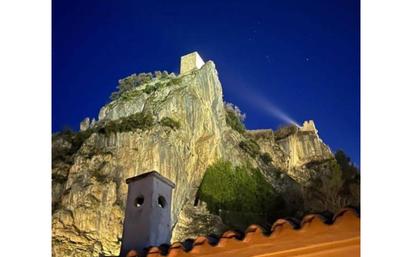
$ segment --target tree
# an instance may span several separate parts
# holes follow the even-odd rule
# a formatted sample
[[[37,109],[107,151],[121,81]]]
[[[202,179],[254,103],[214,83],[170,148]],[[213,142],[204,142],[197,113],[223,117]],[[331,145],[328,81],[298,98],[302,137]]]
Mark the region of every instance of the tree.
[[[325,211],[327,210],[335,213],[341,209],[347,206],[351,203],[351,199],[342,194],[342,190],[344,183],[342,176],[342,172],[340,167],[336,160],[330,160],[327,164],[328,167],[326,169],[316,170],[315,177],[313,177],[310,186],[305,189],[306,200],[308,201],[309,205],[309,209],[312,211]]]
[[[342,177],[344,181],[352,180],[356,178],[357,174],[359,174],[359,170],[354,166],[349,157],[345,154],[343,150],[338,150],[335,154],[335,158],[342,172]]]

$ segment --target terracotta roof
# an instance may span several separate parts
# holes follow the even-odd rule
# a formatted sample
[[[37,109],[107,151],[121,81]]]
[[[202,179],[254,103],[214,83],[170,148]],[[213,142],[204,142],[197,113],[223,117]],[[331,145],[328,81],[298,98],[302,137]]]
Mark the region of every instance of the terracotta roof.
[[[147,257],[154,257],[166,256],[171,257],[202,257],[206,256],[237,257],[250,257],[254,256],[265,257],[288,257],[292,256],[311,257],[315,256],[320,257],[333,257],[360,256],[360,219],[359,214],[355,209],[347,208],[339,212],[331,219],[319,214],[313,214],[305,216],[299,223],[285,219],[279,219],[273,224],[270,232],[266,235],[263,229],[257,225],[250,225],[243,235],[241,233],[233,231],[227,231],[220,238],[206,237],[202,236],[198,237],[194,240],[187,240],[182,243],[175,243],[170,246],[151,247],[147,251]],[[133,257],[139,256],[136,251],[131,251],[126,256]]]

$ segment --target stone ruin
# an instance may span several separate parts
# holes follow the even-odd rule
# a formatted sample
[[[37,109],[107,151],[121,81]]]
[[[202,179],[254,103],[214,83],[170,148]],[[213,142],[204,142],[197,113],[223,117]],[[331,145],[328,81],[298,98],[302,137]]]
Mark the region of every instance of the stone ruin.
[[[315,124],[313,120],[308,120],[310,121],[304,121],[303,126],[299,128],[301,132],[302,131],[308,131],[315,132],[317,135],[318,131],[315,126]]]
[[[189,54],[185,55],[181,57],[180,70],[180,75],[188,73],[194,70],[199,69],[204,65],[204,61],[203,60],[197,52],[196,51]]]

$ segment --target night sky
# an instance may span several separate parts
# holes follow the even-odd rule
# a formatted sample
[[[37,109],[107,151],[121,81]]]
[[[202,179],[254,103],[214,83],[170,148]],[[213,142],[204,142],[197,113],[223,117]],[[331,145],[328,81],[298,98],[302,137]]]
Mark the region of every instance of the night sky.
[[[261,108],[261,98],[274,105],[300,124],[305,120],[314,119],[321,138],[334,150],[342,149],[360,166],[360,10],[359,1],[348,0],[296,1],[164,1],[54,0],[52,10],[52,129],[53,133],[68,126],[78,131],[80,121],[86,116],[97,117],[99,109],[108,102],[111,92],[115,91],[119,79],[135,73],[165,70],[178,74],[180,56],[197,50],[204,60],[214,60],[223,88],[224,100],[236,104],[247,116],[245,123],[248,129],[267,128],[277,128],[284,123]]]

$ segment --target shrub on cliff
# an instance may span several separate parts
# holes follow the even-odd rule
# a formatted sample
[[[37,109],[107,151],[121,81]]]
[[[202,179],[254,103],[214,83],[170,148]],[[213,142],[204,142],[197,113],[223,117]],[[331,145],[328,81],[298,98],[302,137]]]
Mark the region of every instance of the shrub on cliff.
[[[340,167],[342,171],[342,178],[345,180],[352,180],[356,179],[357,176],[359,176],[359,171],[356,166],[352,163],[350,158],[347,156],[343,150],[338,150],[335,154],[335,158]]]
[[[275,140],[280,140],[287,137],[292,134],[296,133],[298,130],[298,128],[294,125],[290,125],[280,128],[273,132],[273,136]]]
[[[155,70],[154,75],[156,78],[157,79],[165,79],[169,77],[169,75],[167,71],[156,71]]]
[[[358,207],[360,203],[359,180],[357,180],[358,176],[356,176],[352,179],[347,178],[343,171],[342,166],[345,167],[346,164],[338,163],[343,160],[329,159],[331,160],[314,162],[305,166],[314,172],[309,184],[305,188],[305,201],[309,210],[313,212],[328,210],[334,213],[349,205]]]
[[[310,211],[324,211],[328,210],[334,213],[338,211],[342,208],[348,205],[348,198],[342,197],[341,192],[343,184],[341,173],[341,169],[335,160],[332,159],[325,162],[317,164],[313,163],[311,169],[316,172],[312,178],[309,185],[305,188],[305,192],[306,202],[310,203],[309,207]]]
[[[125,132],[132,131],[138,129],[147,129],[153,126],[154,120],[152,115],[141,112],[141,113],[132,114],[132,115],[115,120],[112,120],[98,129],[98,133],[105,134],[107,135],[112,133],[121,132]]]
[[[272,161],[272,159],[269,153],[265,152],[266,153],[260,154],[260,156],[261,160],[266,164],[270,164]]]
[[[204,176],[198,192],[199,199],[206,202],[211,212],[217,214],[222,211],[229,213],[233,213],[242,214],[250,218],[249,223],[261,221],[260,218],[263,217],[268,219],[272,218],[283,205],[283,199],[275,192],[273,188],[264,178],[260,171],[252,167],[248,164],[241,166],[234,166],[229,162],[221,160],[208,167]]]
[[[180,123],[169,117],[163,117],[160,122],[161,125],[164,126],[169,127],[175,130],[180,128]]]
[[[239,147],[243,150],[253,158],[255,158],[260,152],[260,146],[252,139],[245,139],[239,143]]]
[[[133,74],[123,79],[120,79],[117,87],[117,91],[112,93],[110,97],[111,100],[115,100],[119,98],[122,94],[149,82],[153,79],[153,77],[152,73],[141,73],[137,75]]]
[[[73,154],[75,154],[80,148],[84,142],[84,141],[88,139],[94,131],[91,129],[89,129],[85,131],[76,132],[69,128],[65,128],[62,132],[57,133],[54,137],[59,137],[71,144],[69,149],[55,149],[53,148],[52,154],[52,158],[53,162],[59,160],[69,164],[72,164],[73,160]]]
[[[126,99],[133,95],[133,93],[128,95],[132,90],[143,85],[147,84],[155,79],[158,80],[158,82],[154,84],[147,85],[143,90],[144,93],[149,94],[159,89],[164,84],[159,82],[159,81],[163,80],[168,80],[165,85],[168,86],[175,85],[181,83],[181,78],[176,78],[175,73],[170,73],[170,74],[166,71],[161,72],[155,70],[154,75],[151,73],[141,73],[137,75],[133,74],[125,78],[118,81],[117,91],[113,92],[110,97],[111,102],[112,101],[125,98],[122,96],[126,96]]]
[[[360,198],[360,173],[358,168],[352,163],[350,158],[345,154],[343,150],[338,150],[335,154],[335,158],[341,170],[341,174],[343,182],[343,186],[341,192],[341,194],[352,199],[351,204],[358,205]]]
[[[226,121],[227,124],[233,129],[237,131],[242,134],[244,133],[246,129],[244,123],[243,125],[244,118],[245,120],[245,115],[241,113],[240,109],[236,106],[230,103],[225,103]]]
[[[182,78],[180,77],[176,77],[174,73],[172,73],[168,75],[170,79],[167,83],[166,86],[169,86],[178,85],[182,83]]]
[[[153,92],[157,90],[155,89],[157,89],[155,85],[147,85],[143,90],[143,92],[147,94],[151,94]]]

